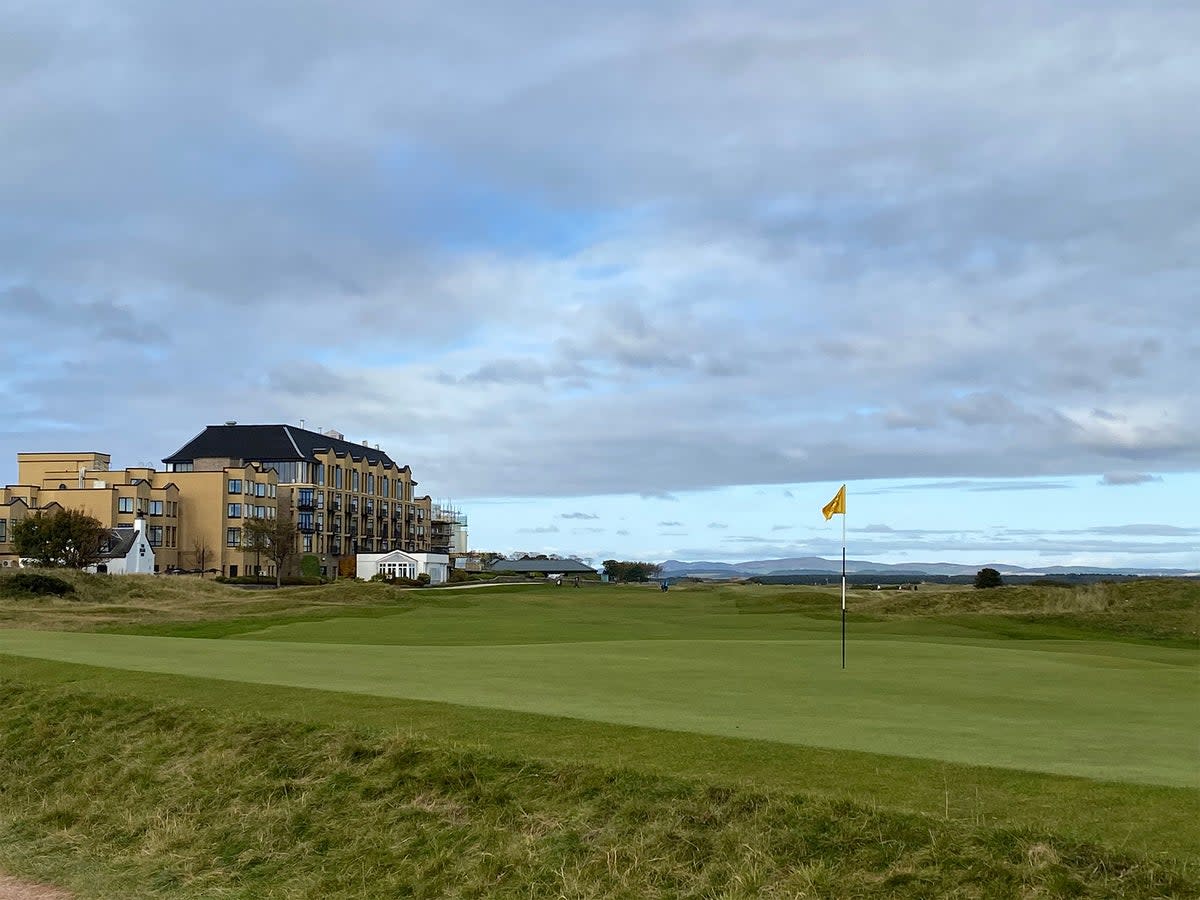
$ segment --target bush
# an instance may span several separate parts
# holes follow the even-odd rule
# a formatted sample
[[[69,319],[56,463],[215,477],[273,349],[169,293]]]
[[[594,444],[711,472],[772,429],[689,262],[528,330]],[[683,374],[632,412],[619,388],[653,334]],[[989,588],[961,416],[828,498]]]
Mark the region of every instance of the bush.
[[[425,586],[429,585],[431,579],[429,573],[420,573],[417,577],[417,581],[421,586]]]
[[[23,594],[43,596],[64,596],[75,592],[74,586],[61,578],[35,573],[18,573],[0,579],[0,592],[7,594]]]
[[[986,589],[999,587],[1003,585],[1003,580],[999,572],[995,569],[985,567],[977,572],[974,583],[974,587],[978,589]]]

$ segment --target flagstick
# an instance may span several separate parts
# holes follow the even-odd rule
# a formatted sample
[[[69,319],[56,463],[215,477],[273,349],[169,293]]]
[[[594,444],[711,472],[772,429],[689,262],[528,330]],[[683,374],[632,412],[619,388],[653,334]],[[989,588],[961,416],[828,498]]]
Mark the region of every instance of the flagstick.
[[[842,668],[845,669],[846,665],[846,513],[842,512],[843,532],[842,563],[842,600],[841,604],[842,620]]]

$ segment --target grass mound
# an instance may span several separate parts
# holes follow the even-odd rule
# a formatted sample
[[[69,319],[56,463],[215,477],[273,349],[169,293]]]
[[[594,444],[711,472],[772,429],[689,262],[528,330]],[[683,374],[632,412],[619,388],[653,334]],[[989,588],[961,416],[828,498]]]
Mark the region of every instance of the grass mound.
[[[252,897],[317,896],[607,897],[978,896],[1196,896],[1200,879],[1180,865],[1024,830],[966,827],[931,817],[885,811],[850,802],[694,782],[610,769],[512,761],[407,738],[247,717],[224,718],[186,707],[0,683],[6,728],[0,734],[0,863],[13,872],[68,884],[86,896]]]

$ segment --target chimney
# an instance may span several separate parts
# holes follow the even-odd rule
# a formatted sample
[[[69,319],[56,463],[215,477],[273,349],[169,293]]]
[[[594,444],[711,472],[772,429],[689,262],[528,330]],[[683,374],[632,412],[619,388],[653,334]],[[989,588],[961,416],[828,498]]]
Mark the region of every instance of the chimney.
[[[85,479],[87,470],[86,466],[80,466],[78,476],[78,488],[83,489],[85,485]]]
[[[305,419],[301,418],[299,423],[299,427],[303,430],[305,429]]]

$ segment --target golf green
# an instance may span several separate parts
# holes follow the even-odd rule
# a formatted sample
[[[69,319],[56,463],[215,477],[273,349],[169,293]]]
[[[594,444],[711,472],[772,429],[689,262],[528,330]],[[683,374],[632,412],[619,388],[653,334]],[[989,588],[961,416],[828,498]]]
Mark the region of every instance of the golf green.
[[[1195,652],[1102,641],[1067,642],[956,640],[939,633],[926,640],[910,635],[878,636],[852,644],[851,666],[842,671],[828,622],[813,626],[810,637],[762,640],[741,633],[737,639],[596,639],[534,643],[509,643],[510,635],[471,631],[476,642],[444,645],[394,643],[400,631],[420,633],[409,613],[372,621],[338,620],[268,629],[251,640],[210,640],[87,633],[0,631],[0,653],[125,669],[417,699],[823,747],[849,749],[1126,782],[1183,786],[1200,786],[1197,762],[1197,673]],[[340,632],[355,644],[295,641],[316,628],[326,639]]]

